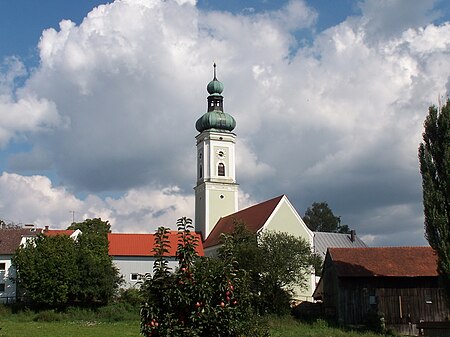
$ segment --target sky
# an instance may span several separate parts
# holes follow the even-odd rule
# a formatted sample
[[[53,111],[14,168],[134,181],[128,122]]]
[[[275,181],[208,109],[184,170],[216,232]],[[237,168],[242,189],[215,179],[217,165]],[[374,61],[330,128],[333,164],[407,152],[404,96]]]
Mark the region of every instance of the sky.
[[[331,209],[370,246],[424,245],[422,194],[417,152],[428,107],[445,100],[450,89],[450,5],[447,1],[371,0],[312,1],[290,0],[122,0],[112,1],[90,0],[16,0],[0,2],[0,218],[16,223],[65,228],[72,222],[97,217],[110,221],[115,232],[153,232],[159,225],[174,228],[177,217],[194,217],[194,190],[196,171],[195,122],[206,110],[206,85],[212,78],[212,63],[217,62],[217,77],[224,85],[224,109],[236,119],[236,175],[239,186],[239,208],[286,194],[301,216],[313,202],[327,202]]]

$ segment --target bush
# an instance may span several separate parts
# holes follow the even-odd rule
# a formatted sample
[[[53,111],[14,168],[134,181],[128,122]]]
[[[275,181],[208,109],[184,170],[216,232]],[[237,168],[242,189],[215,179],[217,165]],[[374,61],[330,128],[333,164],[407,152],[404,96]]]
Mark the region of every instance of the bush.
[[[99,320],[110,322],[116,322],[126,320],[129,316],[129,310],[128,312],[124,305],[120,304],[115,304],[113,305],[109,305],[104,307],[100,307],[97,312],[97,313]],[[136,317],[137,316],[132,317],[135,319]]]
[[[66,319],[74,321],[95,321],[97,318],[97,312],[92,309],[76,307],[70,307],[64,310],[64,315]]]
[[[53,310],[45,310],[37,313],[35,317],[33,319],[34,321],[47,322],[61,321],[62,319],[61,314],[56,312]]]
[[[143,295],[140,289],[132,288],[128,288],[130,289],[121,289],[119,293],[119,298],[118,296],[117,302],[126,304],[133,307],[137,307],[137,308],[142,304],[143,300],[144,300]]]
[[[3,304],[0,304],[0,317],[4,317],[9,315],[11,314],[11,310],[10,307],[7,306]]]

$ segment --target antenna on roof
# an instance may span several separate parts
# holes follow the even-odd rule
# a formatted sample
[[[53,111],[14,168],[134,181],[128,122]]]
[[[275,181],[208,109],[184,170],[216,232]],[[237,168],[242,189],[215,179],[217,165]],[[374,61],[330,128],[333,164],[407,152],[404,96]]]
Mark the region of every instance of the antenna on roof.
[[[70,211],[68,212],[72,214],[72,224],[75,223],[75,219],[74,221],[75,215],[75,211],[71,210],[73,211]]]

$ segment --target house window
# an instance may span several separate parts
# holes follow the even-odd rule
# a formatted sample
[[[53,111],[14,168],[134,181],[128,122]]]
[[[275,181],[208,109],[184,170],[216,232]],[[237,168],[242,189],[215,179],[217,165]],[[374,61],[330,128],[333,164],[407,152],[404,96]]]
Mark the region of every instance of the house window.
[[[139,279],[139,275],[136,273],[134,273],[130,275],[130,279],[133,281],[137,281]]]
[[[0,263],[0,271],[5,271],[6,267],[6,263]]]
[[[0,283],[0,293],[5,291],[5,284],[4,283]]]
[[[219,163],[218,166],[218,176],[225,176],[225,165],[223,163]]]

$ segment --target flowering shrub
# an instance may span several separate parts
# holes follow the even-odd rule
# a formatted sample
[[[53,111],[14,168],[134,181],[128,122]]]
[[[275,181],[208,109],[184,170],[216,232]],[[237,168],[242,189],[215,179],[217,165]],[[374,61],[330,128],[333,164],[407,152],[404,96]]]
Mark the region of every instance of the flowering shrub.
[[[222,260],[202,257],[198,257],[195,249],[198,243],[196,238],[191,231],[192,227],[192,221],[186,218],[182,218],[177,221],[179,232],[177,252],[178,267],[173,272],[168,266],[168,262],[165,255],[169,250],[168,229],[161,227],[157,230],[155,252],[157,256],[153,270],[153,276],[147,274],[141,288],[146,302],[141,309],[141,332],[144,336],[163,337],[191,336],[202,337],[237,337],[247,335],[251,330],[251,336],[267,336],[266,332],[253,323],[251,307],[249,302],[247,278],[244,271],[237,268],[232,254],[223,254]]]

